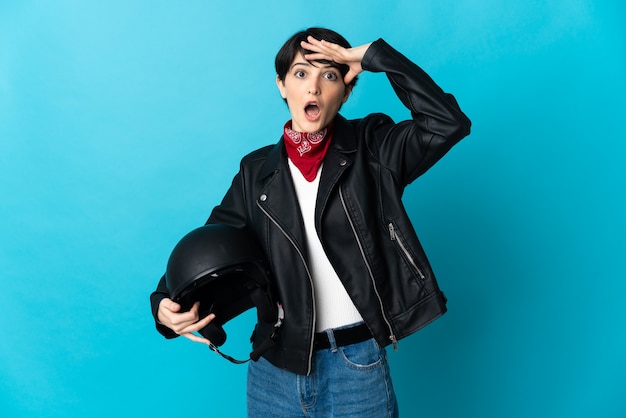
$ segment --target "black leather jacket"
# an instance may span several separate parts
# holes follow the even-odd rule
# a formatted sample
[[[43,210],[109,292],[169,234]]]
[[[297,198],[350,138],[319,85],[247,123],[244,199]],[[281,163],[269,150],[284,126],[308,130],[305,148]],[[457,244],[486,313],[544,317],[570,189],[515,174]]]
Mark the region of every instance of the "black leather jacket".
[[[469,133],[470,121],[462,112],[452,96],[443,92],[424,71],[380,39],[371,45],[362,61],[363,69],[372,72],[385,72],[400,100],[410,110],[413,119],[395,124],[387,115],[373,114],[359,120],[349,120],[337,115],[331,144],[324,161],[315,210],[316,229],[329,259],[373,336],[381,346],[392,344],[425,326],[446,311],[446,300],[438,285],[401,200],[404,188],[438,161],[452,146]],[[263,356],[278,367],[300,374],[309,374],[312,364],[315,323],[315,294],[308,265],[305,233],[282,139],[277,144],[254,151],[242,159],[239,171],[220,205],[215,208],[206,223],[223,223],[252,230],[266,252],[275,280],[275,291],[284,308],[285,318],[278,345]],[[167,293],[162,279],[152,298],[153,314]],[[158,325],[164,336],[173,337],[172,332]]]

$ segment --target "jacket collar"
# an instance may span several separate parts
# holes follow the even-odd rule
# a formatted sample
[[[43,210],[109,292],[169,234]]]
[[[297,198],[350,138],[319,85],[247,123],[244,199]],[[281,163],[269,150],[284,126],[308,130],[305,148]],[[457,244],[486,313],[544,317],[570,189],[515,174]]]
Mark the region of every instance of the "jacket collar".
[[[335,120],[335,130],[330,148],[332,148],[341,153],[352,153],[356,151],[356,139],[354,133],[354,129],[352,124],[342,116],[338,114]]]

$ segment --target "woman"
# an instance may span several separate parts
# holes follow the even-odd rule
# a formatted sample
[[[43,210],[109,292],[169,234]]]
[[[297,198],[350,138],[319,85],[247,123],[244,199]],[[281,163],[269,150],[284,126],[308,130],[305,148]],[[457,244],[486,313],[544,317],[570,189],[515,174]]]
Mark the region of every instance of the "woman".
[[[328,29],[313,28],[294,34],[276,55],[277,86],[291,113],[278,143],[252,152],[241,160],[240,170],[220,205],[216,206],[206,223],[220,223],[251,230],[261,243],[271,267],[278,299],[283,303],[285,319],[278,344],[248,367],[248,416],[347,416],[370,417],[397,416],[398,410],[384,348],[413,333],[446,312],[446,302],[401,201],[404,188],[438,161],[451,147],[470,132],[470,122],[451,95],[444,93],[425,72],[381,39],[353,48],[342,36]],[[371,114],[361,119],[347,120],[338,113],[354,88],[358,75],[363,71],[384,72],[401,102],[411,111],[412,120],[395,123],[385,114]],[[167,337],[182,335],[201,344],[209,341],[195,334],[213,319],[213,314],[200,319],[197,304],[188,312],[180,313],[180,306],[169,299],[163,278],[150,298],[158,329]]]

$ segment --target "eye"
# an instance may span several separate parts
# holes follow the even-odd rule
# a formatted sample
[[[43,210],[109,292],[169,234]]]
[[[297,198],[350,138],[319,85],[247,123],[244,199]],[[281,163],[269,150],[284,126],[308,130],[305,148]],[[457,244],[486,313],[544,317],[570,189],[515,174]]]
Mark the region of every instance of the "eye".
[[[323,74],[324,78],[330,81],[334,81],[338,80],[339,77],[338,76],[335,72],[328,72]]]
[[[297,78],[303,78],[307,75],[306,74],[305,72],[301,70],[298,70],[294,72],[294,76]]]

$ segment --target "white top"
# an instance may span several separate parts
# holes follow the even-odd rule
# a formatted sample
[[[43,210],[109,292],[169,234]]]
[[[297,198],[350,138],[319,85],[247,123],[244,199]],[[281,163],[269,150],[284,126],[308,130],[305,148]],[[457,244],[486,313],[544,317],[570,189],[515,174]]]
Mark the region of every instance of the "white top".
[[[301,211],[306,234],[310,270],[312,275],[316,313],[316,332],[361,322],[363,320],[349,296],[326,255],[315,229],[314,220],[315,208],[319,182],[322,166],[318,171],[316,177],[312,182],[308,182],[289,158],[289,165]]]

